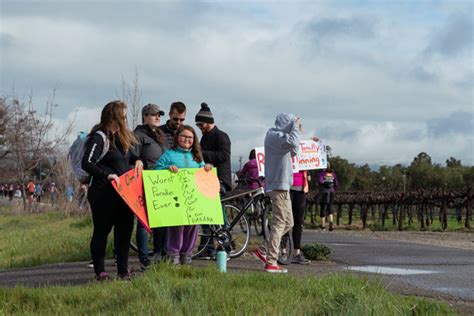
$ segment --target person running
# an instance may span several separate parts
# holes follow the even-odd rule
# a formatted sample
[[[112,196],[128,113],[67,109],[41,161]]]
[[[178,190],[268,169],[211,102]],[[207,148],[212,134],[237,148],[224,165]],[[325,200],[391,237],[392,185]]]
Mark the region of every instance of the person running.
[[[336,175],[331,168],[329,161],[327,167],[325,171],[320,172],[318,179],[319,190],[320,216],[320,228],[325,230],[325,220],[327,215],[329,222],[329,231],[333,231],[333,205],[335,194],[335,190],[339,185]]]
[[[52,182],[49,187],[50,196],[51,206],[54,207],[57,203],[57,195],[58,189],[55,183],[56,182]]]
[[[161,110],[159,106],[155,104],[147,104],[142,109],[142,125],[139,125],[135,128],[134,133],[138,141],[135,151],[142,161],[144,165],[144,169],[148,170],[153,169],[156,162],[169,147],[166,141],[165,136],[160,127],[159,129],[161,118],[165,113]],[[139,261],[143,270],[147,268],[151,262],[148,253],[148,233],[143,225],[137,219],[136,237]],[[166,228],[153,228],[152,230],[154,253],[153,260],[159,262],[162,256],[166,255]]]
[[[27,185],[26,187],[27,189],[28,201],[30,204],[34,201],[35,185],[33,181],[34,180],[30,180]]]
[[[267,132],[264,143],[265,157],[265,176],[266,186],[265,190],[272,203],[272,212],[273,219],[271,225],[271,234],[266,246],[267,251],[265,255],[259,248],[255,250],[254,254],[261,262],[265,264],[265,271],[272,273],[287,273],[287,269],[282,268],[277,264],[281,239],[283,235],[290,231],[293,226],[293,220],[292,209],[289,190],[292,183],[293,173],[292,168],[291,157],[296,156],[300,140],[302,127],[300,119],[291,114],[283,113],[279,113],[276,118],[274,127],[270,128]]]
[[[43,195],[43,188],[41,184],[39,182],[37,185],[36,183],[35,190],[35,198],[37,203],[39,203],[41,202],[41,198]]]
[[[130,170],[130,165],[135,165],[136,172],[141,172],[143,165],[142,161],[130,150],[137,142],[133,132],[127,127],[127,105],[122,101],[111,101],[102,110],[100,122],[92,128],[85,145],[86,149],[82,163],[82,168],[92,176],[92,183],[88,190],[88,199],[92,210],[93,232],[90,246],[95,275],[98,281],[103,281],[109,278],[105,270],[105,260],[107,240],[109,234],[113,227],[115,231],[114,235],[115,239],[114,244],[116,252],[118,279],[130,279],[130,273],[128,267],[129,246],[133,229],[134,219],[133,213],[111,184],[112,181],[119,182],[119,177]],[[108,150],[103,158],[99,160],[105,145]]]
[[[172,172],[177,173],[180,168],[204,168],[208,173],[212,168],[212,164],[205,164],[203,158],[198,140],[197,135],[193,128],[184,124],[179,128],[175,137],[175,143],[172,149],[165,151],[154,167],[155,170],[161,170],[168,169]],[[167,228],[168,239],[167,240],[167,253],[169,261],[174,265],[185,264],[191,264],[192,250],[196,243],[198,231],[197,225],[191,225],[187,226],[176,226]]]

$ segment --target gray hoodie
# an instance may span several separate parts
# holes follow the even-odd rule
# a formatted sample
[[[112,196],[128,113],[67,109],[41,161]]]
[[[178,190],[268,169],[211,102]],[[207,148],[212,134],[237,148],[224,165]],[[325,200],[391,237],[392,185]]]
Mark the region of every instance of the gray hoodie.
[[[266,191],[279,190],[289,190],[292,183],[293,173],[291,165],[291,157],[296,155],[300,140],[301,133],[297,125],[295,124],[296,118],[293,114],[281,113],[276,116],[275,127],[270,128],[267,132],[264,145],[265,149],[265,175]]]

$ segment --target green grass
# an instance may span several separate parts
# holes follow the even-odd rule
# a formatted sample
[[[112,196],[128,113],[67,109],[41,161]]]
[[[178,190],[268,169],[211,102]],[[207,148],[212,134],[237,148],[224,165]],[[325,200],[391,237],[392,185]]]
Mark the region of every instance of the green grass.
[[[91,216],[86,216],[73,218],[64,216],[61,212],[50,212],[37,214],[17,215],[12,213],[4,207],[0,212],[0,269],[34,266],[44,264],[51,263],[88,260],[90,257],[89,245],[92,231]]]
[[[318,278],[313,277],[299,278],[286,275],[271,275],[262,273],[226,274],[217,273],[214,268],[198,269],[191,267],[173,268],[163,264],[155,267],[140,277],[134,279],[130,282],[119,281],[71,287],[25,288],[20,287],[12,289],[0,288],[0,314],[115,314],[120,315],[150,313],[160,315],[197,315],[208,314],[217,315],[252,314],[285,315],[301,315],[305,314],[318,315],[450,315],[455,314],[446,304],[412,297],[407,297],[388,293],[380,282],[354,277],[344,274]]]

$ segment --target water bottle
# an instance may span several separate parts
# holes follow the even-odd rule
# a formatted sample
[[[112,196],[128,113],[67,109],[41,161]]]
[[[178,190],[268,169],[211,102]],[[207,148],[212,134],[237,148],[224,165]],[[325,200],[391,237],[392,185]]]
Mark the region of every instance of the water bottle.
[[[225,250],[222,246],[219,246],[217,250],[216,260],[218,271],[225,273],[226,273],[227,254]]]

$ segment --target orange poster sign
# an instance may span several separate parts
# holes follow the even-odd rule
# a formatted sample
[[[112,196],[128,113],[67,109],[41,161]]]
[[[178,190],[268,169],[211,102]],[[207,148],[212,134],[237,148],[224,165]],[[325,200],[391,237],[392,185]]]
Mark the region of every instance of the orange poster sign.
[[[118,193],[127,204],[148,232],[151,232],[150,226],[149,226],[145,204],[145,198],[144,193],[142,175],[142,171],[137,175],[134,169],[133,169],[119,177],[119,184],[118,186],[114,180],[112,183],[113,186]]]

